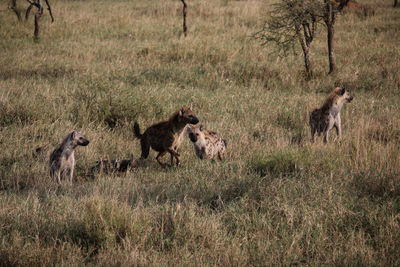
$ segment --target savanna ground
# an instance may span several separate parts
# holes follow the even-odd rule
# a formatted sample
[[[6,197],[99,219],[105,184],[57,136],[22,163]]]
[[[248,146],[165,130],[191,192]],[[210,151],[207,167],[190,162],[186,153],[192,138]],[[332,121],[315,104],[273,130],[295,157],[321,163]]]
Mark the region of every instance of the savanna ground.
[[[400,10],[391,8],[391,2],[380,0],[374,16],[365,17],[349,13],[339,17],[336,26],[337,75],[329,75],[325,31],[322,26],[311,48],[315,77],[308,82],[304,78],[301,50],[285,59],[276,56],[272,45],[262,46],[250,36],[260,29],[272,1],[188,0],[188,38],[182,36],[182,4],[179,0],[127,1],[51,1],[55,19],[52,25],[47,10],[41,21],[41,37],[39,42],[33,42],[33,15],[28,23],[18,23],[15,15],[2,4],[0,20],[0,265],[234,265],[238,266],[257,265],[400,265],[400,23]],[[98,159],[140,157],[139,141],[133,136],[133,122],[137,119],[142,128],[169,117],[177,108],[191,105],[204,126],[220,133],[228,142],[228,156],[225,162],[200,161],[195,156],[192,146],[186,136],[181,149],[182,167],[163,169],[155,162],[155,152],[139,167],[123,175],[92,173],[90,169]],[[356,98],[342,109],[343,140],[339,143],[333,130],[329,144],[323,146],[321,138],[311,145],[308,121],[309,112],[320,105],[334,85],[345,85]],[[51,151],[71,129],[80,129],[91,142],[88,147],[79,147],[76,152],[77,163],[73,186],[58,186],[48,175],[48,151],[38,157],[32,154],[35,148],[48,144]]]

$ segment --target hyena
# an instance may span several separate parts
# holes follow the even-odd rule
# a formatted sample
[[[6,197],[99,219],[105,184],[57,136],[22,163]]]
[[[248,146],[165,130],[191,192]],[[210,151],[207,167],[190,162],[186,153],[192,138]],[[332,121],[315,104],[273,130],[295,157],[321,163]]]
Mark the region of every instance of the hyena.
[[[61,175],[67,172],[68,176],[69,183],[72,184],[73,175],[75,163],[74,150],[77,146],[87,146],[90,142],[78,131],[74,130],[67,135],[63,140],[61,144],[51,153],[49,165],[50,169],[50,176],[53,178],[57,178],[58,183],[61,184]]]
[[[344,103],[353,101],[353,96],[350,95],[348,91],[344,88],[337,87],[333,90],[325,101],[322,107],[318,109],[315,109],[311,112],[310,117],[311,137],[311,141],[314,142],[314,138],[315,132],[318,132],[319,137],[322,132],[323,134],[323,140],[325,144],[328,140],[328,132],[334,127],[336,128],[337,134],[340,141],[342,133],[341,128],[341,123],[340,112],[342,107]]]
[[[225,159],[226,150],[227,144],[226,140],[222,139],[216,132],[204,130],[202,124],[198,127],[194,126],[192,127],[188,127],[187,129],[190,140],[193,142],[196,155],[201,159],[205,158],[209,159],[213,159],[216,154],[218,154],[218,158],[221,160]]]
[[[173,159],[176,158],[176,165],[180,165],[180,156],[177,151],[182,141],[185,129],[187,124],[197,124],[199,121],[191,108],[181,108],[172,115],[169,120],[160,122],[151,126],[141,135],[139,126],[136,121],[134,125],[134,133],[136,137],[140,139],[142,152],[141,157],[143,160],[149,156],[150,147],[159,152],[156,158],[157,162],[164,167],[167,165],[161,162],[161,158],[168,152],[171,156],[171,167],[173,164]]]

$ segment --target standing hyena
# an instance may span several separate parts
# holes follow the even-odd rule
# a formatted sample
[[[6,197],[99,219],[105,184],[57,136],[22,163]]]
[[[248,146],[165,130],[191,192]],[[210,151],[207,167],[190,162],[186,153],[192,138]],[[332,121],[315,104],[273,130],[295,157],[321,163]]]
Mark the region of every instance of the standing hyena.
[[[61,175],[67,172],[68,176],[69,183],[72,184],[72,181],[75,163],[74,150],[77,146],[87,146],[90,142],[78,131],[73,131],[67,135],[59,146],[51,153],[49,165],[50,169],[50,176],[53,178],[57,178],[58,183],[61,184]]]
[[[339,140],[341,139],[341,123],[340,112],[342,107],[344,103],[353,101],[353,96],[350,95],[348,91],[344,88],[337,87],[333,90],[325,101],[322,107],[318,109],[315,109],[311,112],[310,117],[311,137],[311,141],[314,142],[314,138],[315,132],[318,132],[319,137],[322,132],[323,134],[323,140],[326,144],[328,140],[328,132],[335,126]]]
[[[182,141],[184,130],[187,124],[196,124],[200,121],[198,119],[190,108],[182,108],[174,113],[169,120],[160,122],[151,126],[141,135],[138,123],[135,122],[134,127],[134,133],[136,137],[140,139],[142,153],[140,158],[148,158],[150,147],[159,152],[156,159],[161,166],[165,167],[167,165],[161,162],[161,158],[168,152],[171,156],[171,167],[173,164],[173,159],[176,158],[176,165],[180,165],[180,156],[177,151]]]
[[[196,155],[201,159],[206,158],[213,159],[216,154],[218,154],[218,158],[222,161],[225,157],[227,144],[226,140],[222,139],[217,133],[210,131],[204,130],[202,124],[198,127],[194,126],[192,127],[188,127],[187,129],[189,136],[190,140],[193,142]]]

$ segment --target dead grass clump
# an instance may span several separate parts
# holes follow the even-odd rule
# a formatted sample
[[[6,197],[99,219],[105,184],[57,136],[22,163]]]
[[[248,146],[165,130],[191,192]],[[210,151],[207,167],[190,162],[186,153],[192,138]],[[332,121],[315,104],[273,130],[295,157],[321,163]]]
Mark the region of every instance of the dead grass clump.
[[[372,199],[400,199],[400,173],[396,170],[381,171],[374,169],[370,169],[368,170],[362,171],[354,175],[351,184],[361,197],[368,197]]]
[[[33,110],[21,104],[13,105],[10,103],[5,103],[1,101],[0,102],[0,127],[4,127],[9,126],[14,124],[23,125],[31,123],[37,119],[37,117]]]
[[[258,174],[262,177],[269,175],[277,176],[281,175],[285,176],[290,175],[295,175],[300,172],[306,170],[310,164],[309,159],[305,153],[297,153],[289,151],[280,151],[266,157],[256,157],[252,159],[249,163],[249,168]]]
[[[0,70],[0,80],[17,79],[54,79],[73,76],[78,70],[71,68],[67,68],[63,66],[57,66],[53,67],[47,66],[42,66],[41,68],[33,69],[12,69]]]

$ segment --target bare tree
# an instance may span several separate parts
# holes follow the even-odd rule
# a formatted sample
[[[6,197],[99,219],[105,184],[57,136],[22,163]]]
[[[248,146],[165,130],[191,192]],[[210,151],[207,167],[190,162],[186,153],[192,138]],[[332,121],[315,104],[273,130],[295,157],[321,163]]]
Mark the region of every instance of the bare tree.
[[[317,22],[317,18],[314,13],[316,7],[313,0],[281,0],[281,1],[273,5],[273,9],[269,15],[269,19],[265,22],[263,27],[259,32],[255,33],[254,37],[261,40],[263,46],[271,42],[276,44],[279,52],[283,51],[285,56],[289,50],[293,48],[295,43],[298,41],[303,52],[306,75],[308,78],[312,76],[312,68],[310,51],[312,42],[316,33]]]
[[[336,72],[337,67],[336,66],[336,61],[334,45],[334,25],[336,21],[337,15],[350,0],[340,0],[338,4],[334,4],[332,0],[324,0],[324,9],[323,7],[322,12],[321,16],[327,28],[328,55],[329,59],[329,74]]]
[[[185,1],[186,0],[181,0],[183,4],[183,11],[182,9],[183,15],[183,31],[185,38],[187,35],[187,27],[186,23],[187,9],[187,5]]]
[[[43,14],[43,9],[42,0],[25,0],[30,4],[28,7],[25,14],[25,18],[26,22],[29,18],[29,15],[32,8],[35,7],[38,9],[35,15],[35,26],[34,35],[35,39],[37,39],[39,35],[39,23],[40,19]],[[10,3],[10,8],[14,11],[17,16],[19,21],[22,21],[21,10],[21,9],[17,7],[17,0],[11,0]],[[54,22],[54,19],[49,1],[50,0],[44,0],[47,6],[47,8],[51,17],[51,21]]]
[[[43,9],[42,0],[25,0],[30,3],[30,5],[27,10],[25,15],[26,21],[29,17],[29,14],[33,6],[38,8],[36,9],[38,9],[35,15],[35,23],[34,38],[37,39],[38,39],[39,35],[39,30],[40,30],[39,26],[39,22],[41,17],[43,14]],[[47,7],[48,10],[51,17],[52,22],[54,22],[54,18],[52,12],[51,7],[48,0],[45,0]]]

